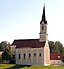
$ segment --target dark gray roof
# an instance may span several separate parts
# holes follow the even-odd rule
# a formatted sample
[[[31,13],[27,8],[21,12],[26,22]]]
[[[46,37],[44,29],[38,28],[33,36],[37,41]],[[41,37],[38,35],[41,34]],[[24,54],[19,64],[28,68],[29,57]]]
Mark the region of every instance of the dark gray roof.
[[[44,4],[43,11],[42,18],[40,23],[41,25],[42,21],[46,24],[47,24],[46,18],[45,15],[45,6]]]

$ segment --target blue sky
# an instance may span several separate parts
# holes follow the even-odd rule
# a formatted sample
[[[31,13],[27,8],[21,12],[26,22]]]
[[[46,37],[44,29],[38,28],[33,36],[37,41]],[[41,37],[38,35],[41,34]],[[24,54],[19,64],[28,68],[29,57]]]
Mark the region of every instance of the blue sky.
[[[34,39],[39,38],[40,26],[40,21],[42,16],[43,10],[43,6],[44,0],[0,0],[0,43],[1,41],[5,41],[5,40],[10,42],[11,43],[12,43],[14,39]],[[58,40],[64,44],[64,0],[45,0],[45,5],[46,19],[48,23],[48,39],[54,41],[58,41]]]

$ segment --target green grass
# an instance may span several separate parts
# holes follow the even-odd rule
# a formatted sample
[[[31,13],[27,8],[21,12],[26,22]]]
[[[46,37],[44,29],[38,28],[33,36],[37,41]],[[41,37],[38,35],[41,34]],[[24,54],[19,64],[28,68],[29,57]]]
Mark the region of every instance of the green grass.
[[[9,64],[0,64],[0,69],[64,69],[64,66],[33,66],[21,65]]]

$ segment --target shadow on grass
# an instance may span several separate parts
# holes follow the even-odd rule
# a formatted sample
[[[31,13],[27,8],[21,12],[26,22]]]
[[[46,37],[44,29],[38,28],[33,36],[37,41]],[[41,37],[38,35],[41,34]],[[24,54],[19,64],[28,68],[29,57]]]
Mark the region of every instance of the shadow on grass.
[[[16,65],[9,68],[5,68],[8,69],[17,69],[25,67],[30,67],[32,65]]]

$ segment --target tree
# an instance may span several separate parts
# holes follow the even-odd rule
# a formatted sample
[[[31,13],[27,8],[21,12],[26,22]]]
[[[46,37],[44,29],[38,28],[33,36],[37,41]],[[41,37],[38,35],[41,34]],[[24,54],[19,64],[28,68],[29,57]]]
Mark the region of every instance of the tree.
[[[5,48],[10,49],[10,43],[6,41],[2,41],[0,44],[0,49],[4,50],[7,49]]]
[[[64,46],[63,48],[63,55],[64,53]]]
[[[2,48],[1,42],[0,44],[0,51],[4,50]]]
[[[6,61],[11,59],[12,53],[10,47],[10,43],[7,41],[2,41],[0,44],[0,50],[3,50],[2,56],[2,60],[5,60]]]
[[[0,55],[0,64],[2,61],[2,57]]]
[[[55,43],[55,48],[56,46],[57,53],[63,53],[63,46],[61,42],[57,41]]]
[[[8,55],[10,54],[5,50],[2,54],[2,60],[10,60],[11,56],[12,55]]]
[[[64,51],[63,52],[64,49],[62,43],[58,41],[54,42],[55,41],[49,41],[50,53],[63,53]]]
[[[54,46],[54,42],[52,41],[47,42],[49,43],[50,53],[54,52],[53,51]]]

